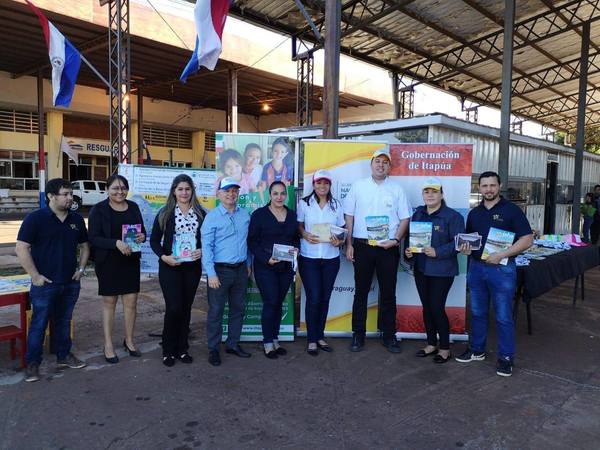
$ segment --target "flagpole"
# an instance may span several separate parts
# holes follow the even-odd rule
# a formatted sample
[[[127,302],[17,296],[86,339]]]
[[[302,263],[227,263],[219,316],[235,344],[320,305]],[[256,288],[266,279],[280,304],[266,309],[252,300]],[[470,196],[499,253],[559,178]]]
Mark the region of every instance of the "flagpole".
[[[81,59],[92,71],[109,89],[112,93],[116,94],[115,90],[111,85],[98,71],[85,57],[84,55],[80,53],[80,57]]]
[[[45,127],[44,116],[43,80],[43,76],[41,71],[38,71],[37,78],[38,125],[38,165],[39,173],[38,177],[39,191],[39,205],[40,209],[44,207],[45,203],[46,164],[44,142]]]

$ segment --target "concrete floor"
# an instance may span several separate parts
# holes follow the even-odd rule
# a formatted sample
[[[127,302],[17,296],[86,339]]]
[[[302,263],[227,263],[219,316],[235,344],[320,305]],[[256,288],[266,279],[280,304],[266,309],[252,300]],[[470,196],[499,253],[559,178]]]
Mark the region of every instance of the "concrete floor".
[[[224,354],[222,366],[215,368],[206,363],[205,336],[205,284],[201,286],[195,305],[192,328],[194,337],[191,353],[196,359],[192,365],[177,364],[169,369],[162,365],[158,339],[147,335],[161,330],[163,303],[156,278],[143,280],[136,340],[144,354],[141,359],[130,358],[120,349],[121,363],[109,366],[103,359],[99,300],[94,277],[87,278],[75,314],[75,352],[89,363],[86,369],[57,372],[50,356],[43,365],[43,380],[26,384],[8,357],[8,345],[0,342],[0,448],[105,448],[128,449],[248,448],[291,449],[321,448],[490,449],[598,449],[600,436],[600,272],[594,269],[586,275],[587,301],[571,306],[572,283],[567,283],[533,302],[534,335],[527,336],[524,308],[517,323],[518,360],[512,379],[495,375],[494,335],[490,336],[490,355],[487,361],[464,364],[453,362],[440,366],[412,355],[424,342],[403,340],[401,355],[390,354],[375,340],[368,341],[365,352],[349,353],[347,339],[330,339],[336,352],[312,357],[304,353],[305,339],[286,344],[290,355],[271,361],[261,355],[258,343],[244,345],[254,354],[248,361]],[[122,342],[122,319],[119,312],[114,342]],[[459,353],[465,344],[454,344],[454,354]],[[15,312],[3,312],[1,322]]]

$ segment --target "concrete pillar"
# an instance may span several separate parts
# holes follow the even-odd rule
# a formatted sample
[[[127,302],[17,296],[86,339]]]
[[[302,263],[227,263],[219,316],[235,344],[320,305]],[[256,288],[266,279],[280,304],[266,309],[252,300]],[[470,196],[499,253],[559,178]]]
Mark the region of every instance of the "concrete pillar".
[[[205,144],[205,131],[196,131],[192,133],[192,166],[195,168],[204,168]]]
[[[139,139],[138,134],[138,123],[139,122],[135,121],[131,123],[131,160],[128,162],[131,164],[139,164],[139,150],[142,146],[138,146]]]
[[[49,179],[63,177],[63,160],[62,153],[60,149],[61,138],[63,133],[63,113],[58,111],[50,111],[46,113],[47,119],[47,144],[46,149],[48,157],[47,162],[47,178]]]

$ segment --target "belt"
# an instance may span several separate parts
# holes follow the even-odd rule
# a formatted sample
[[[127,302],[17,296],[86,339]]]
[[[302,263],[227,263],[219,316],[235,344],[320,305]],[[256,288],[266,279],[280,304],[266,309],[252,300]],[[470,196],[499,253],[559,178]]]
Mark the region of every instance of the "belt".
[[[367,245],[369,245],[368,241],[369,241],[368,239],[360,238],[352,238],[353,243],[359,243]]]
[[[214,266],[217,267],[232,269],[236,269],[246,264],[246,261],[241,261],[243,262],[235,263],[230,263],[218,262],[214,263]]]

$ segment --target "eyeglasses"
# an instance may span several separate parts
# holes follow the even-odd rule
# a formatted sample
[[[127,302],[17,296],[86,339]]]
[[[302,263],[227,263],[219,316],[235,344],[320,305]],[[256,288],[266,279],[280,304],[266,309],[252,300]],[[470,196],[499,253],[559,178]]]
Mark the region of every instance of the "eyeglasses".
[[[67,197],[73,197],[73,193],[71,192],[67,192],[69,193],[64,193],[52,194],[56,196]]]

